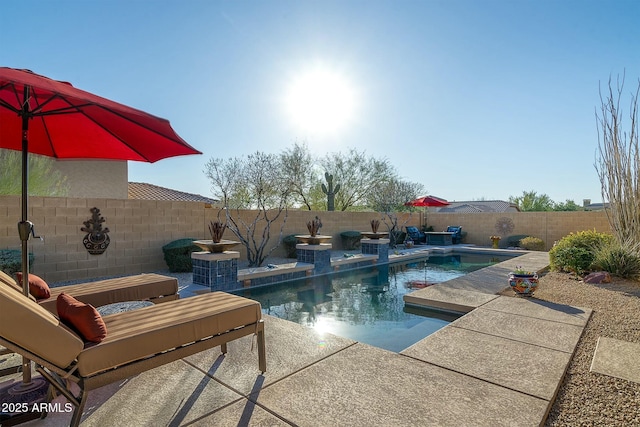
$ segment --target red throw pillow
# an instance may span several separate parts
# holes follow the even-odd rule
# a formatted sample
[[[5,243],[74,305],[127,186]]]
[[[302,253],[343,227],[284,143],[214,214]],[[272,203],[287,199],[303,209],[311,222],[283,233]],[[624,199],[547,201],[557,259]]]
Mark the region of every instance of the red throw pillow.
[[[36,275],[29,273],[29,293],[33,296],[38,300],[46,299],[50,298],[50,289],[47,283],[43,279]],[[18,284],[22,287],[22,272],[18,272],[16,275]]]
[[[56,304],[58,316],[62,322],[79,333],[84,340],[97,343],[101,342],[107,336],[107,328],[101,316],[93,306],[80,302],[68,294],[62,293],[57,298]]]

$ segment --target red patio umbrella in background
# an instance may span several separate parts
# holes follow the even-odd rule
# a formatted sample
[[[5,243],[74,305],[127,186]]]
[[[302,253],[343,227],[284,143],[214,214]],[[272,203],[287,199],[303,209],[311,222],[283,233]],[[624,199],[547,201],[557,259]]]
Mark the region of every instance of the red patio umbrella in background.
[[[28,219],[28,152],[59,158],[108,159],[153,162],[169,157],[192,154],[202,154],[184,141],[172,128],[169,121],[73,87],[70,83],[54,80],[27,70],[0,67],[0,148],[22,151],[22,217],[18,225],[19,234],[22,244],[22,278],[28,278],[28,264],[27,243],[30,235],[34,235],[33,225]],[[29,361],[23,362],[23,384],[31,383]],[[29,292],[28,280],[23,279],[23,290],[26,296]]]
[[[451,204],[444,199],[433,196],[423,196],[411,201],[405,203],[405,206],[428,207],[442,207]]]
[[[425,218],[424,222],[426,227],[426,208],[431,207],[443,207],[449,205],[450,203],[444,199],[438,197],[432,196],[427,195],[405,203],[405,206],[425,207]]]

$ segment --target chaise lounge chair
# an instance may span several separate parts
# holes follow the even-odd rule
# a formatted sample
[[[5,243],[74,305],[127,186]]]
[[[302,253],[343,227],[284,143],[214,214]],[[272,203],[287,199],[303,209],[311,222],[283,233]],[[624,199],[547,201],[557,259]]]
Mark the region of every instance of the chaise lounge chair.
[[[407,226],[406,228],[407,236],[413,240],[415,244],[427,243],[426,242],[426,236],[424,232],[419,231],[417,227],[413,226]]]
[[[49,297],[37,299],[37,302],[49,311],[56,314],[56,302],[58,295],[65,293],[84,303],[97,307],[119,302],[132,301],[150,301],[156,303],[172,301],[179,298],[177,279],[170,277],[152,273],[129,276],[67,286],[48,288]],[[22,292],[22,285],[17,283],[12,277],[0,270],[0,286],[7,285]]]
[[[109,315],[101,319],[106,327],[106,336],[99,342],[86,343],[83,338],[45,308],[8,286],[0,286],[0,344],[36,363],[36,370],[45,378],[76,407],[71,422],[72,427],[79,425],[88,392],[97,388],[214,347],[221,346],[222,353],[226,353],[228,342],[250,334],[257,334],[259,367],[262,372],[266,371],[264,328],[259,302],[219,291],[194,297],[171,301],[132,311]],[[81,389],[77,396],[71,391],[70,382],[75,382]]]
[[[462,226],[448,226],[446,232],[450,232],[453,233],[452,236],[452,243],[454,244],[458,244],[462,242],[463,234],[462,230]]]

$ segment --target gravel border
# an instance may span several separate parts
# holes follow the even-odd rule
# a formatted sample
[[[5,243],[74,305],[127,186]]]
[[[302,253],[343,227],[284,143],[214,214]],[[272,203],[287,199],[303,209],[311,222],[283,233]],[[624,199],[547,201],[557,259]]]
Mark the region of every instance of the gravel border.
[[[541,278],[534,298],[580,307],[593,309],[593,313],[583,333],[544,426],[640,426],[640,384],[596,373],[589,372],[598,338],[602,336],[632,342],[640,342],[640,282],[614,278],[610,284],[586,284],[570,274],[551,272]]]

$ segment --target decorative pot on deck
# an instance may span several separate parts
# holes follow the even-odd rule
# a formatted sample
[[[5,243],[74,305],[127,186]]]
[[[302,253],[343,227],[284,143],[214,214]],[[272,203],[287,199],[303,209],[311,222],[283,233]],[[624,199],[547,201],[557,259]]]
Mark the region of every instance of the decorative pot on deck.
[[[509,275],[509,283],[511,287],[517,295],[521,296],[528,297],[532,296],[534,292],[538,285],[538,275],[534,273],[519,274],[512,271]]]

